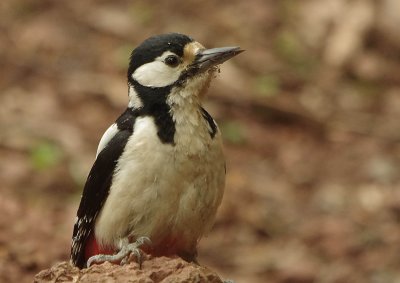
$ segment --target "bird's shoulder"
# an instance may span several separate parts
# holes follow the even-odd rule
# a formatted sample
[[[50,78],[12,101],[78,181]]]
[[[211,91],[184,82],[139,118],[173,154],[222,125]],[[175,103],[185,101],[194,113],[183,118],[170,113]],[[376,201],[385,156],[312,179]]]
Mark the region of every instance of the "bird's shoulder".
[[[131,108],[127,108],[116,120],[104,133],[100,140],[97,150],[96,157],[98,156],[100,152],[104,149],[115,136],[122,131],[127,131],[127,132],[132,134],[133,132],[133,127],[137,116]]]

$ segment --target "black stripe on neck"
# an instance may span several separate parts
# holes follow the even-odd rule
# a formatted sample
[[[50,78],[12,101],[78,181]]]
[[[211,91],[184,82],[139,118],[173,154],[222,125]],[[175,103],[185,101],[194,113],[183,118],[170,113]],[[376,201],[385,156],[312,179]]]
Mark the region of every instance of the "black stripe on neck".
[[[214,138],[217,131],[217,126],[211,115],[203,108],[201,106],[201,110],[203,118],[205,119],[208,124],[210,128],[209,135],[210,133],[211,138]]]
[[[168,95],[171,90],[172,86],[160,88],[145,87],[133,80],[130,80],[130,84],[134,87],[135,91],[143,103],[143,107],[137,108],[128,108],[117,120],[117,124],[119,129],[129,128],[133,131],[133,126],[137,117],[142,116],[149,116],[153,117],[157,128],[157,133],[162,143],[170,144],[174,145],[175,125],[170,112],[170,108],[166,101]]]

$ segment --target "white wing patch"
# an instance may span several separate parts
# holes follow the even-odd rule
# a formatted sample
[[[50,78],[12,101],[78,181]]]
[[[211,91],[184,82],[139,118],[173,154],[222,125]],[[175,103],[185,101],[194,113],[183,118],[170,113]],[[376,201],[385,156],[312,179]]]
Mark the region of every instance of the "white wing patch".
[[[117,124],[115,123],[109,127],[103,135],[99,143],[96,155],[96,158],[100,152],[104,149],[112,138],[117,134],[119,130]]]

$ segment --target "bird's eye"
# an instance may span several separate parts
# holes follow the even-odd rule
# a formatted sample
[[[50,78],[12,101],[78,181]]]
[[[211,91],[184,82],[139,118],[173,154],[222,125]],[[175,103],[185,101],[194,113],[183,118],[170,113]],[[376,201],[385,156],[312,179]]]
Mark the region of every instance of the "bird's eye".
[[[166,57],[164,61],[165,64],[171,67],[175,67],[179,65],[180,61],[178,57],[173,55],[169,55],[171,56]]]

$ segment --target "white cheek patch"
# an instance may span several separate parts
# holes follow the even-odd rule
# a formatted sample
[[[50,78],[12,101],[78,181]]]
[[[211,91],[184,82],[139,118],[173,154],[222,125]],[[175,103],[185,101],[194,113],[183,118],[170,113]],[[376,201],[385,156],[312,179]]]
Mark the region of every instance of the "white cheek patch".
[[[132,78],[140,84],[144,86],[151,87],[164,87],[172,84],[177,81],[183,68],[179,66],[174,68],[168,66],[163,62],[165,58],[173,53],[166,51],[161,56],[156,58],[155,61],[145,64],[136,69],[134,73],[132,74]]]

